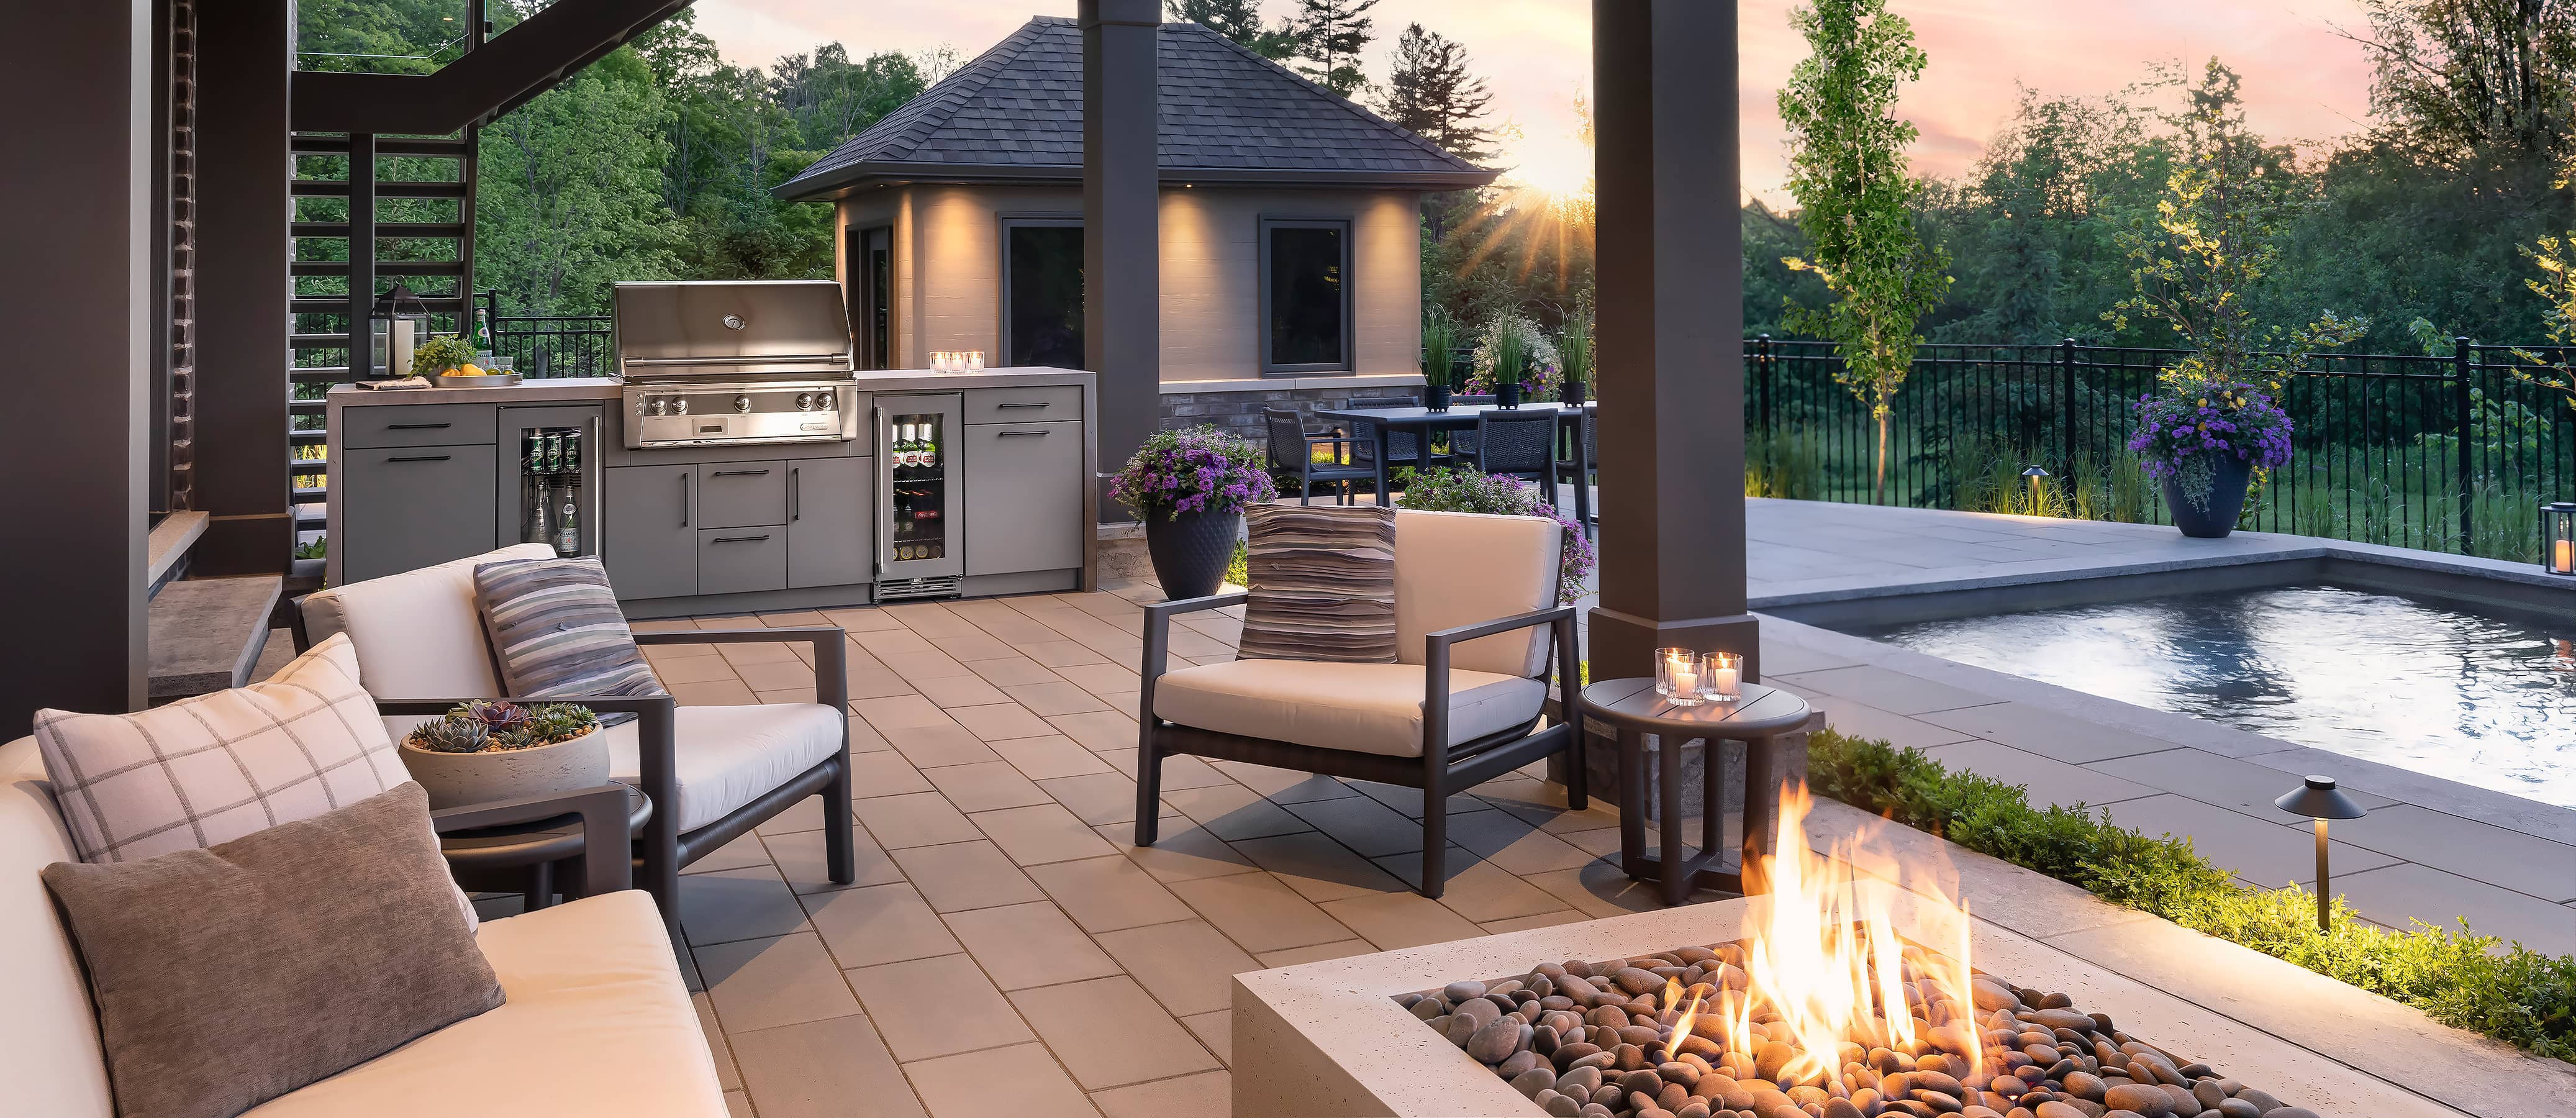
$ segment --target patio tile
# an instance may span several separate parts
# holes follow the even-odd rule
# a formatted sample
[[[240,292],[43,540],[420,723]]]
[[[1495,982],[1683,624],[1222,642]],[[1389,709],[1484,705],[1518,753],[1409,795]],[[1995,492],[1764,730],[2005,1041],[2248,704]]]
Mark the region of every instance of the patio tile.
[[[1580,867],[1596,856],[1507,811],[1482,811],[1453,816],[1449,822],[1449,837],[1453,842],[1511,874],[1525,874]]]
[[[1156,845],[1147,848],[1133,845],[1133,824],[1094,828],[1095,832],[1159,880],[1170,882],[1202,879],[1217,876],[1252,872],[1256,868],[1242,855],[1203,828],[1195,825],[1178,825],[1183,821],[1163,823]]]
[[[1895,714],[1913,715],[1984,705],[1999,699],[1875,665],[1860,665],[1791,674],[1774,673],[1765,676],[1824,692],[1849,697]]]
[[[772,939],[737,941],[692,949],[708,994],[730,1034],[856,1014],[861,1010],[818,937],[809,931]]]
[[[1271,969],[1374,953],[1380,950],[1365,940],[1351,939],[1262,953],[1258,956],[1262,969]]]
[[[954,913],[945,918],[949,929],[1001,990],[1009,990],[1119,974],[1121,969],[1053,903],[1040,901]]]
[[[837,964],[844,969],[955,953],[962,948],[912,884],[900,883],[816,894],[803,900],[813,925]]]
[[[853,831],[855,880],[847,886],[829,881],[824,832],[818,830],[762,838],[782,877],[793,891],[800,894],[847,888],[887,884],[904,880],[900,871],[864,827]]]
[[[1003,702],[988,705],[958,708],[949,712],[961,725],[989,744],[998,740],[1054,735],[1054,729],[1042,719],[1015,703]]]
[[[775,937],[806,929],[805,914],[775,868],[760,866],[681,876],[678,904],[682,929],[692,946]]]
[[[1312,830],[1310,824],[1280,808],[1257,792],[1235,783],[1168,791],[1162,799],[1221,838],[1231,841]]]
[[[2017,703],[1999,703],[1925,715],[1923,721],[2070,763],[2084,764],[2174,748],[2174,743]]]
[[[1330,901],[1319,907],[1384,951],[1473,937],[1483,934],[1474,924],[1442,904],[1409,891]]]
[[[1416,820],[1423,818],[1423,793],[1418,789],[1353,778],[1342,780],[1345,784],[1386,806]],[[1448,810],[1453,816],[1462,813],[1489,809],[1489,805],[1468,794],[1468,790],[1450,794],[1446,799]]]
[[[1141,867],[1123,856],[1047,864],[1031,867],[1027,873],[1079,926],[1096,935],[1121,929],[1192,919],[1195,913]]]
[[[818,694],[815,688],[808,686],[774,690],[759,690],[754,692],[759,702],[765,704],[812,704],[818,701]]]
[[[818,796],[807,796],[756,826],[756,833],[765,836],[820,829],[824,826],[823,799]]]
[[[719,655],[704,655],[652,661],[652,670],[666,687],[683,684],[692,684],[724,680],[738,680],[739,676],[731,664]]]
[[[893,750],[893,746],[883,735],[862,718],[853,717],[846,720],[849,740],[849,750],[853,755]]]
[[[1567,907],[1564,901],[1526,882],[1520,877],[1453,845],[1449,850],[1442,897],[1437,902],[1469,920],[1480,923],[1542,913]],[[1393,854],[1373,861],[1404,884],[1407,890],[1421,878],[1420,854]]]
[[[874,607],[845,607],[841,608],[828,608],[821,611],[829,622],[840,626],[854,635],[858,633],[902,628],[900,620],[883,609]]]
[[[1366,796],[1286,805],[1287,810],[1369,858],[1422,849],[1422,826],[1416,821]]]
[[[1383,870],[1322,833],[1309,831],[1302,833],[1241,840],[1230,844],[1310,901],[1319,902],[1404,889],[1408,887]]]
[[[1141,718],[1141,694],[1135,690],[1101,694],[1100,698],[1112,711],[1131,718]]]
[[[1123,975],[1020,991],[1008,997],[1083,1088],[1098,1089],[1213,1069],[1221,1066],[1180,1023],[1167,1013],[1132,979]]]
[[[852,701],[852,707],[875,728],[892,736],[895,731],[912,728],[948,725],[953,721],[930,699],[916,694]]]
[[[899,675],[886,668],[850,666],[845,673],[849,696],[853,700],[896,696],[913,693],[914,688]]]
[[[879,660],[891,662],[904,656],[936,651],[929,639],[905,626],[851,633],[850,640]]]
[[[1329,777],[1244,762],[1217,761],[1212,763],[1219,771],[1276,803],[1283,804],[1342,798],[1358,794],[1348,784]]]
[[[1493,935],[1586,921],[1593,918],[1572,909],[1561,909],[1553,912],[1481,923],[1480,927],[1485,934]]]
[[[1058,677],[1045,666],[1033,659],[1013,653],[992,658],[966,662],[972,673],[996,687],[1025,685],[1058,681]]]
[[[756,834],[748,833],[727,843],[681,869],[682,875],[769,865],[772,859]]]
[[[1048,794],[1006,762],[993,761],[975,764],[940,767],[928,770],[929,781],[960,810],[968,813],[1051,802]]]
[[[1897,748],[1924,748],[1963,740],[1977,736],[1966,731],[1898,715],[1849,699],[1806,690],[1784,682],[1784,687],[1808,698],[1814,708],[1825,715],[1829,726],[1845,735],[1865,739],[1886,741]],[[2033,750],[2066,760],[2078,760],[2042,750]]]
[[[1035,663],[1051,668],[1091,664],[1109,663],[1100,654],[1077,642],[1058,638],[1021,644],[1016,647],[1021,654]]]
[[[2375,809],[2361,819],[2333,821],[2329,833],[2337,840],[2556,903],[2576,899],[2576,847],[2410,804]]]
[[[1042,716],[1072,714],[1110,709],[1094,694],[1071,682],[1053,682],[1008,687],[1004,689],[1008,696],[1032,712]]]
[[[2273,806],[2273,799],[2297,785],[2300,775],[2269,766],[2188,747],[2176,747],[2157,752],[2128,755],[2084,764],[2085,768],[2260,817],[2291,818]],[[2398,801],[2345,785],[2343,791],[2366,809],[2374,811]]]
[[[1114,767],[1069,738],[1046,732],[1042,722],[1039,736],[1008,738],[987,743],[993,751],[1033,780],[1113,772]]]
[[[1065,808],[1050,801],[1037,805],[976,813],[969,817],[1014,862],[1022,866],[1092,857],[1116,852],[1111,846]]]
[[[887,660],[887,667],[907,681],[917,686],[934,679],[968,675],[971,671],[963,663],[934,648],[929,650],[902,654]]]
[[[852,798],[859,799],[887,795],[908,794],[931,790],[932,784],[913,766],[896,752],[889,751],[852,755]]]
[[[1045,896],[992,842],[974,841],[933,846],[906,848],[892,854],[909,879],[937,912],[946,913],[1042,900]]]
[[[1223,1063],[1230,1067],[1233,1061],[1231,1038],[1231,1012],[1222,1010],[1209,1013],[1182,1017],[1181,1022]]]
[[[969,626],[967,631],[952,635],[930,636],[931,643],[949,656],[962,662],[1004,658],[1016,655],[1015,649],[1003,641]]]
[[[1136,805],[1136,784],[1131,778],[1113,771],[1038,781],[1037,785],[1087,824],[1101,826],[1132,822]],[[1172,814],[1166,803],[1159,814]]]
[[[1097,941],[1171,1013],[1181,1015],[1222,1011],[1231,1005],[1231,977],[1236,974],[1265,969],[1256,960],[1202,919],[1186,919],[1097,934]]]
[[[704,992],[692,992],[690,996],[693,1008],[696,1012],[702,1033],[709,1043],[711,1057],[716,1065],[720,1088],[726,1091],[740,1091],[743,1086],[738,1068],[722,1028],[714,1012],[711,999]]]
[[[1924,754],[1953,771],[1964,770],[2005,783],[2025,786],[2028,801],[2033,807],[2092,805],[2114,803],[2154,794],[2160,789],[2127,781],[2109,773],[2056,760],[1997,743],[1980,739],[1935,747]]]
[[[674,683],[666,686],[680,706],[697,706],[758,705],[757,695],[737,678],[727,678],[701,683]]]
[[[1109,709],[1053,716],[1047,720],[1055,729],[1095,752],[1119,749],[1132,752],[1139,744],[1139,726],[1136,718]]]
[[[793,647],[783,642],[752,642],[748,643],[724,643],[716,645],[719,654],[739,668],[745,665],[756,664],[793,662],[797,659]]]
[[[2422,865],[2403,863],[2348,874],[2337,864],[2329,887],[2365,919],[2403,930],[2417,920],[2456,931],[2462,918],[2476,934],[2496,936],[2547,954],[2563,956],[2576,954],[2576,916],[2564,907],[2525,894]]]
[[[977,676],[970,674],[926,679],[917,687],[920,693],[942,708],[947,709],[1007,702],[1010,697],[994,686]]]
[[[856,815],[880,844],[888,850],[974,840],[982,837],[980,831],[936,791],[877,798],[855,801]]]
[[[1019,1118],[1099,1118],[1099,1113],[1043,1046],[1033,1043],[987,1052],[976,1052],[905,1064],[904,1071],[933,1118],[989,1118],[999,1112]]]
[[[919,602],[883,606],[879,607],[913,630],[929,637],[951,636],[975,631],[966,620],[948,610],[943,604],[936,602]]]
[[[968,955],[959,954],[855,969],[848,972],[848,981],[897,1060],[904,1062],[1035,1039],[1005,997],[990,984]]]
[[[1589,917],[1603,918],[1663,908],[1657,888],[1653,883],[1629,880],[1616,865],[1609,862],[1595,861],[1579,869],[1555,871],[1530,875],[1525,878],[1529,883],[1559,898]]]
[[[1094,695],[1137,691],[1139,687],[1140,677],[1136,671],[1127,666],[1103,662],[1061,666],[1055,669],[1057,674],[1069,682]]]
[[[1209,922],[1249,951],[1266,951],[1349,938],[1353,932],[1269,874],[1256,872],[1173,883],[1169,888]]]
[[[999,755],[963,727],[952,722],[942,725],[909,728],[892,731],[886,735],[893,748],[918,768],[925,770],[943,766],[988,762],[1000,759]]]
[[[2314,884],[2313,839],[2303,831],[2171,794],[2161,794],[2095,809],[2097,815],[2150,836],[2165,834],[2190,837],[2201,856],[2249,881],[2270,889],[2291,883]],[[2337,877],[2391,864],[2398,860],[2336,840],[2329,843],[2331,864]]]
[[[876,1118],[925,1114],[867,1016],[854,1015],[743,1033],[735,1041],[742,1055],[747,1091],[761,1118]]]
[[[779,662],[757,663],[737,665],[737,672],[742,680],[756,691],[780,690],[790,688],[812,688],[815,683],[815,674],[812,668],[800,661],[790,660]]]

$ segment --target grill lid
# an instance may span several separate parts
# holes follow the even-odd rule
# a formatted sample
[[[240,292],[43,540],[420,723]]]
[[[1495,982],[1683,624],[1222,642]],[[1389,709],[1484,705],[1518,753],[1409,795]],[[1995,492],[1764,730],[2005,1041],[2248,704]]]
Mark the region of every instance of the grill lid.
[[[620,373],[630,380],[736,378],[771,375],[807,378],[850,375],[852,341],[839,284],[828,280],[629,282],[613,286],[613,329]]]

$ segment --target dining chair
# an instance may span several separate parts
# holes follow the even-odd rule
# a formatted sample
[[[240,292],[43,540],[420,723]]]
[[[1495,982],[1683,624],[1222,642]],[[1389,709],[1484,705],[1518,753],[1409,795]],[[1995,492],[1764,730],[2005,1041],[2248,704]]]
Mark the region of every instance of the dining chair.
[[[1387,432],[1387,467],[1390,473],[1399,468],[1421,469],[1448,463],[1450,455],[1426,454],[1424,434],[1409,429],[1392,429]],[[1375,464],[1377,424],[1366,420],[1352,420],[1350,432],[1353,444],[1353,458],[1356,463],[1366,465]],[[1407,398],[1353,399],[1348,406],[1352,409],[1389,409],[1418,407],[1417,401]]]
[[[1580,435],[1574,442],[1579,458],[1559,459],[1555,462],[1554,481],[1569,484],[1575,488],[1573,507],[1583,510],[1584,529],[1588,535],[1596,531],[1599,519],[1597,506],[1585,491],[1598,471],[1597,442],[1597,423],[1595,417],[1587,414],[1580,417],[1578,423]],[[1556,503],[1551,492],[1551,503]]]
[[[1518,476],[1545,485],[1556,473],[1555,442],[1561,416],[1555,408],[1480,412],[1476,429],[1475,461],[1480,472]]]
[[[1339,503],[1350,504],[1352,482],[1375,480],[1375,469],[1371,464],[1354,464],[1346,450],[1351,438],[1338,432],[1308,433],[1298,413],[1294,409],[1264,408],[1262,413],[1268,437],[1267,460],[1269,470],[1284,489],[1293,483],[1301,504],[1310,504],[1312,491],[1318,484],[1339,486]],[[1320,445],[1334,446],[1333,462],[1315,463],[1313,448]]]
[[[1459,428],[1448,431],[1449,459],[1473,459],[1476,453],[1476,434],[1472,428]],[[1491,405],[1496,403],[1498,398],[1492,394],[1458,395],[1452,397],[1452,405]]]

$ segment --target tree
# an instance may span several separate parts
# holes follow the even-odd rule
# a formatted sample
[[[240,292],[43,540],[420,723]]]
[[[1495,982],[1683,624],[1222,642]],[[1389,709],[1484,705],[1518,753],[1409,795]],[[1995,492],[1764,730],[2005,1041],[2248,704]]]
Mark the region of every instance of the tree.
[[[2381,136],[2446,164],[2456,171],[2510,169],[2545,172],[2560,165],[2569,153],[2571,118],[2576,118],[2576,0],[2363,0],[2372,31],[2369,36],[2344,31],[2345,37],[2362,46],[2376,66],[2372,90],[2372,111],[2386,120]]]
[[[1465,46],[1412,22],[1398,38],[1392,64],[1379,107],[1388,120],[1433,141],[1449,153],[1474,164],[1492,158],[1493,130],[1483,124],[1492,99],[1483,80],[1470,73]]]
[[[1287,21],[1265,27],[1259,13],[1259,0],[1169,0],[1167,7],[1174,20],[1201,24],[1234,42],[1272,61],[1285,61],[1297,52],[1297,36]]]
[[[1878,429],[1873,499],[1884,502],[1893,401],[1923,340],[1915,331],[1921,317],[1940,303],[1951,282],[1946,251],[1924,244],[1914,213],[1926,185],[1907,171],[1904,152],[1917,130],[1893,115],[1899,84],[1919,78],[1928,58],[1914,43],[1909,22],[1887,11],[1885,0],[1816,0],[1791,16],[1813,52],[1798,64],[1778,96],[1779,111],[1789,134],[1790,190],[1800,208],[1798,223],[1810,243],[1808,257],[1783,260],[1792,270],[1815,272],[1835,297],[1822,311],[1791,303],[1784,307],[1783,323],[1834,342],[1841,365],[1834,378],[1869,406]]]
[[[1299,0],[1299,14],[1290,21],[1296,44],[1295,57],[1304,62],[1297,70],[1312,81],[1346,97],[1353,96],[1371,83],[1357,62],[1360,54],[1373,39],[1373,17],[1366,15],[1380,0]]]
[[[476,282],[511,294],[513,306],[535,313],[596,313],[605,308],[610,287],[617,281],[675,278],[679,262],[659,187],[668,147],[663,128],[669,110],[648,66],[629,49],[620,48],[572,79],[548,90],[482,130],[478,185]]]

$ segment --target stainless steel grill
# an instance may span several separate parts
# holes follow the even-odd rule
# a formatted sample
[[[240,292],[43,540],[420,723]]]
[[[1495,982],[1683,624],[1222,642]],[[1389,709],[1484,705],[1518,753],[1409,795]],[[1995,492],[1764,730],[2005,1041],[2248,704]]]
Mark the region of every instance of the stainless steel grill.
[[[828,280],[623,283],[615,285],[613,326],[619,374],[624,378],[625,445],[630,448],[721,444],[838,442],[856,438],[859,419],[853,413],[855,387],[848,322],[839,284]]]

